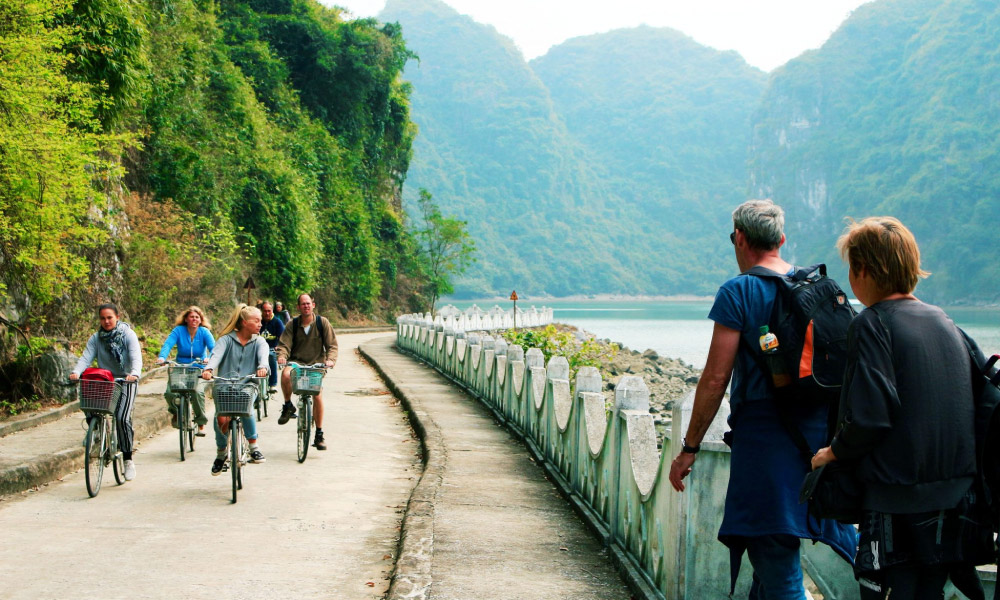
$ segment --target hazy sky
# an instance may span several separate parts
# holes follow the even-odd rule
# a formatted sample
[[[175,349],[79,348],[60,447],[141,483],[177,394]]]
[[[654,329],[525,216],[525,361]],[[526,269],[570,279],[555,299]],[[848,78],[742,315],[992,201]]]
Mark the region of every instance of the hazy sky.
[[[528,59],[544,54],[551,46],[573,37],[644,24],[680,30],[702,44],[721,50],[736,49],[750,64],[769,71],[809,49],[819,47],[853,10],[868,0],[529,0],[445,0],[448,5],[480,22],[493,25],[500,33],[512,38]],[[385,0],[320,0],[326,5],[340,5],[360,17],[375,16],[385,6]]]

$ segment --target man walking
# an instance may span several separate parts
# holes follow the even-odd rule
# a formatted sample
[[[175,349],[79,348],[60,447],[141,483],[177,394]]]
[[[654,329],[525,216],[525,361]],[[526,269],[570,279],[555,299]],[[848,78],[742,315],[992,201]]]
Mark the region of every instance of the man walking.
[[[716,322],[706,364],[696,390],[693,409],[681,452],[672,462],[669,480],[680,493],[686,488],[683,481],[692,471],[702,439],[716,415],[732,377],[730,427],[733,434],[730,477],[719,539],[730,548],[733,564],[733,584],[745,551],[755,572],[749,598],[805,600],[800,558],[800,538],[824,542],[849,561],[857,548],[854,527],[809,517],[805,504],[798,504],[798,491],[809,467],[779,418],[778,409],[764,372],[758,366],[751,352],[762,325],[767,325],[778,291],[776,279],[748,275],[746,271],[757,265],[781,274],[791,274],[792,266],[780,257],[780,247],[785,243],[783,210],[769,200],[751,200],[739,206],[733,213],[734,229],[730,237],[741,274],[721,285],[708,318]],[[826,445],[827,408],[821,405],[795,415],[799,427],[814,451]]]
[[[278,364],[284,366],[289,360],[306,366],[322,362],[329,368],[334,367],[338,354],[338,346],[332,326],[326,318],[315,314],[315,303],[309,294],[301,294],[298,299],[299,316],[289,322],[280,337],[276,351]],[[297,414],[291,400],[292,385],[291,380],[292,367],[284,367],[281,377],[281,387],[285,402],[278,420],[279,426],[286,423]],[[323,412],[322,392],[314,397],[313,415],[316,428],[314,446],[319,450],[327,450],[322,430]]]

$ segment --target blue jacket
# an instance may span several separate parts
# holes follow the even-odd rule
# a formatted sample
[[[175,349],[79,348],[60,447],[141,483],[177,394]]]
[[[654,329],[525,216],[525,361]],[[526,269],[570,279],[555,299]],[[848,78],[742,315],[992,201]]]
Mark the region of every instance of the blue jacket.
[[[192,341],[186,325],[178,325],[173,329],[164,343],[159,353],[159,358],[166,360],[172,348],[177,346],[176,362],[187,365],[197,359],[203,359],[209,356],[215,345],[215,340],[209,330],[204,327],[199,327]]]

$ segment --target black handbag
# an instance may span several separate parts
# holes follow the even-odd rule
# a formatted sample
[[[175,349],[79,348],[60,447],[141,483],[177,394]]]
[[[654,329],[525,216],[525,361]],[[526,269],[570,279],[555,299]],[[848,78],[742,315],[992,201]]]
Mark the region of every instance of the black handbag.
[[[807,474],[800,489],[799,504],[808,502],[808,512],[813,516],[820,519],[833,519],[844,524],[855,524],[860,522],[862,514],[863,486],[857,476],[853,463],[845,463],[838,461],[833,461]]]

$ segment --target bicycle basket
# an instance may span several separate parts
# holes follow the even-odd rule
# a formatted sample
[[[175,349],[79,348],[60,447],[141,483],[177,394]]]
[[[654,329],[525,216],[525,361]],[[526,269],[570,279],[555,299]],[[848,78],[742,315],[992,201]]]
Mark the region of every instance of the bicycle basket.
[[[114,381],[92,380],[81,380],[79,389],[80,407],[81,411],[90,412],[114,413],[122,392],[122,386]]]
[[[293,393],[298,394],[305,394],[322,392],[322,381],[325,374],[324,369],[300,367],[293,379]]]
[[[247,416],[251,414],[258,390],[256,382],[251,381],[243,383],[217,383],[214,387],[214,398],[217,415],[230,415]]]
[[[168,388],[170,392],[190,391],[195,389],[202,373],[201,369],[196,367],[180,366],[172,366],[168,368]]]

